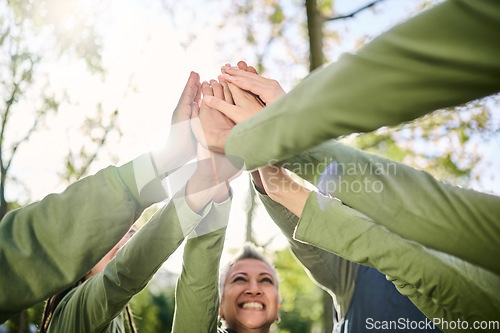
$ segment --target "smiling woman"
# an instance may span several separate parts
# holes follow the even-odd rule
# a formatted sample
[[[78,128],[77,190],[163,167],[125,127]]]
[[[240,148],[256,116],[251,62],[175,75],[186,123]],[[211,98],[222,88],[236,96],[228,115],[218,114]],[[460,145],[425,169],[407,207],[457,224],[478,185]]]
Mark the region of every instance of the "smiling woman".
[[[225,233],[216,231],[199,237],[189,239],[184,247],[183,268],[176,287],[176,305],[172,332],[235,333],[269,333],[274,322],[280,322],[279,310],[281,305],[278,279],[275,269],[263,255],[253,246],[249,244],[245,244],[240,251],[218,274],[220,256],[224,243]],[[217,326],[217,312],[222,323],[222,327]],[[220,305],[217,289],[219,283]]]
[[[220,287],[221,302],[219,310],[219,316],[225,323],[228,330],[236,332],[244,332],[248,330],[259,330],[259,332],[269,332],[271,326],[275,321],[279,321],[279,309],[281,305],[281,299],[279,295],[277,274],[275,270],[263,255],[258,252],[252,245],[245,245],[239,255],[234,258],[232,262],[227,265],[220,277]]]

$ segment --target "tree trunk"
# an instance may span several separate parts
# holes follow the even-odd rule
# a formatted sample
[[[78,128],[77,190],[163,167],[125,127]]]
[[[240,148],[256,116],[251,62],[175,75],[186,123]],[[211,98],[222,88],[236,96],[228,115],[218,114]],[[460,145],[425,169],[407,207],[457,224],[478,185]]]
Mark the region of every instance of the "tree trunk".
[[[3,162],[4,161],[0,160],[0,170],[1,168],[0,177],[0,221],[7,214],[8,210],[7,204],[5,196],[5,189],[6,175],[6,171],[3,167]],[[0,146],[0,155],[2,151],[1,147]],[[2,156],[0,156],[1,160]]]
[[[254,238],[253,239],[252,225],[254,212],[256,204],[255,203],[256,199],[255,198],[256,196],[253,189],[253,185],[251,177],[250,178],[249,185],[249,189],[248,193],[249,197],[249,204],[247,212],[247,221],[246,226],[245,241],[254,244],[256,244]]]
[[[26,310],[24,310],[19,314],[18,329],[17,333],[24,333],[26,325]]]
[[[307,17],[307,22],[309,39],[310,49],[310,72],[324,64],[323,41],[323,28],[324,20],[318,8],[317,4],[317,0],[306,0],[305,2]]]

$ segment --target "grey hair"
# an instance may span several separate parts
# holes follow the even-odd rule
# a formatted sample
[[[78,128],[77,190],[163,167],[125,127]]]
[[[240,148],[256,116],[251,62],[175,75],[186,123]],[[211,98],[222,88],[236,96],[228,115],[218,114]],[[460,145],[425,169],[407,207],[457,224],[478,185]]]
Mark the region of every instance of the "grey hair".
[[[219,292],[220,298],[222,301],[224,285],[226,281],[228,272],[233,265],[239,261],[247,259],[255,259],[263,262],[269,266],[273,273],[275,279],[276,287],[279,291],[279,283],[276,270],[275,268],[269,261],[253,244],[249,243],[245,243],[235,256],[233,257],[229,263],[224,266],[219,275]],[[281,295],[280,298],[281,301]]]

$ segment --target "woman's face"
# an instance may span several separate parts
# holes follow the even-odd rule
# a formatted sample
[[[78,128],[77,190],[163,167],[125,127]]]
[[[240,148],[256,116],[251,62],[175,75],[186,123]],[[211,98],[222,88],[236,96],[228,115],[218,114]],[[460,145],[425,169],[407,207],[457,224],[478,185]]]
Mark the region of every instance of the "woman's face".
[[[273,322],[277,320],[279,316],[278,312],[280,304],[276,278],[274,272],[266,263],[256,259],[244,259],[235,263],[229,270],[226,276],[226,280],[223,287],[223,296],[220,307],[220,316],[225,320],[228,327],[238,332],[250,329],[263,329],[263,331],[268,331]]]

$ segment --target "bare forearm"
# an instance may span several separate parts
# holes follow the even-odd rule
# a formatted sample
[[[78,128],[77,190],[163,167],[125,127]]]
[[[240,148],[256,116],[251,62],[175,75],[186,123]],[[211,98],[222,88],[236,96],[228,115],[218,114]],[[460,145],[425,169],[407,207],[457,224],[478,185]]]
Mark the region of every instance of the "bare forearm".
[[[259,169],[260,180],[261,180],[266,193],[270,198],[284,206],[297,216],[300,217],[305,204],[311,191],[293,180],[286,172],[285,170],[277,167],[265,167]]]
[[[220,201],[223,201],[222,197],[228,197],[228,187],[226,182],[218,183],[213,179],[207,178],[201,175],[197,170],[188,182],[186,188],[186,201],[189,206],[194,212],[198,212],[202,210],[205,205],[212,200],[216,198]]]

